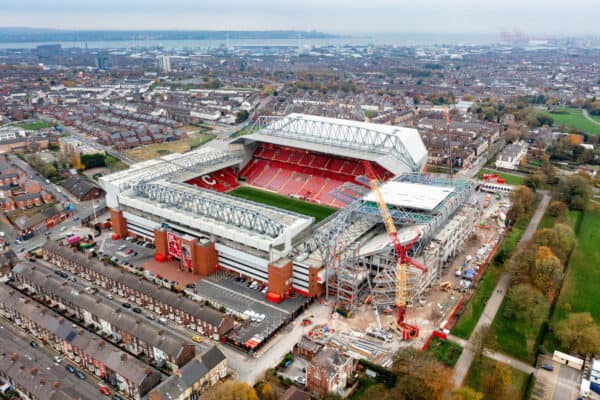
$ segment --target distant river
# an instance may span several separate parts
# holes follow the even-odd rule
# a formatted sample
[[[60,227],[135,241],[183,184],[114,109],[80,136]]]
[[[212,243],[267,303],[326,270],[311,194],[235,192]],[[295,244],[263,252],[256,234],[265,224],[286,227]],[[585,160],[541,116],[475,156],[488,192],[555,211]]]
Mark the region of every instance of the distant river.
[[[456,45],[460,44],[473,45],[481,45],[495,43],[500,39],[497,35],[436,34],[420,34],[402,33],[386,34],[372,34],[343,36],[332,38],[312,39],[232,39],[228,41],[224,40],[150,40],[146,39],[119,41],[88,41],[86,45],[90,49],[99,48],[103,49],[148,48],[162,47],[167,50],[182,49],[205,49],[228,45],[235,47],[264,46],[270,47],[291,46],[315,47],[328,46],[361,45],[367,45],[371,44],[381,46],[385,45],[412,46],[441,44]],[[84,48],[86,43],[82,41],[71,41],[65,42],[50,41],[46,42],[12,42],[0,43],[0,49],[30,49],[45,44],[55,44],[60,43],[63,48]]]

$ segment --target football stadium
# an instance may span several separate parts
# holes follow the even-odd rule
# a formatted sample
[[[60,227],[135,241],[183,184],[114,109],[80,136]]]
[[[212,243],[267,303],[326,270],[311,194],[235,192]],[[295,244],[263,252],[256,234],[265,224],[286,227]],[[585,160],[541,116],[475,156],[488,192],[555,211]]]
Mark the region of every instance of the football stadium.
[[[464,227],[476,220],[475,211],[463,205],[476,188],[471,180],[424,173],[427,151],[416,129],[290,113],[284,117],[259,117],[243,136],[231,140],[227,149],[219,150],[208,145],[184,154],[173,154],[132,165],[130,169],[100,178],[110,211],[114,237],[136,236],[154,243],[156,261],[175,261],[200,278],[222,271],[254,280],[267,286],[266,299],[277,304],[294,294],[310,297],[335,297],[340,307],[351,309],[370,295],[377,308],[386,309],[394,306],[396,257],[374,197],[370,190],[364,162],[368,161],[381,185],[382,192],[402,241],[407,243],[418,237],[411,249],[411,255],[427,268],[426,272],[409,269],[407,291],[409,303],[419,299],[439,276],[442,266],[454,254],[469,233]]]

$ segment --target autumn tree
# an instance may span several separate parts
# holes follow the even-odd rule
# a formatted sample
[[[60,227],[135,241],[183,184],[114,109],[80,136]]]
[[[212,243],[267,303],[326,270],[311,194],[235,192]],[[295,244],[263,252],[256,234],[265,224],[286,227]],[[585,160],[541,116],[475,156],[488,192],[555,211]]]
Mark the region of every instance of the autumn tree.
[[[559,341],[563,349],[569,352],[574,352],[581,355],[597,353],[600,352],[600,331],[589,311],[582,313],[576,313],[570,314],[567,318],[556,323],[554,327],[555,335]]]
[[[568,211],[568,205],[561,201],[553,201],[549,204],[548,209],[548,214],[556,220],[563,220],[567,217]]]
[[[431,400],[444,399],[449,394],[449,390],[452,386],[452,371],[448,368],[437,361],[432,354],[428,353],[410,347],[400,350],[394,357],[394,362],[392,370],[398,377],[395,387],[391,390],[397,391],[397,398],[405,398],[413,400]]]
[[[229,381],[224,383],[216,385],[208,392],[203,395],[203,399],[208,400],[258,400],[258,397],[254,388],[244,382],[234,381]]]
[[[457,389],[452,393],[451,400],[484,400],[484,394],[473,389],[469,387],[462,387]]]
[[[563,264],[565,264],[570,254],[575,247],[576,243],[576,236],[573,230],[568,224],[559,223],[552,227],[557,236],[559,245],[553,250],[554,254],[560,259]]]
[[[549,299],[553,299],[563,278],[563,266],[559,259],[554,255],[549,247],[545,246],[540,246],[537,251],[536,258],[532,273],[532,284],[536,287]]]
[[[268,382],[264,382],[259,384],[257,384],[255,389],[260,400],[277,400],[277,395],[273,389],[272,385]]]
[[[535,196],[532,190],[525,186],[519,186],[514,190],[512,191],[510,196],[511,202],[511,207],[507,214],[508,221],[512,223],[520,217],[529,211],[533,205],[535,201]]]
[[[550,305],[548,301],[538,289],[528,284],[519,284],[510,288],[507,294],[505,305],[503,308],[503,316],[508,319],[516,317],[519,320],[524,322],[531,327],[535,326],[547,317]]]
[[[531,242],[530,241],[527,245],[519,249],[514,255],[511,260],[510,270],[511,274],[511,280],[510,282],[512,286],[525,283],[530,284],[538,246]]]
[[[511,393],[512,389],[511,385],[512,381],[512,372],[509,366],[499,362],[495,362],[492,367],[486,370],[481,377],[481,387],[486,399],[492,400],[512,398]]]

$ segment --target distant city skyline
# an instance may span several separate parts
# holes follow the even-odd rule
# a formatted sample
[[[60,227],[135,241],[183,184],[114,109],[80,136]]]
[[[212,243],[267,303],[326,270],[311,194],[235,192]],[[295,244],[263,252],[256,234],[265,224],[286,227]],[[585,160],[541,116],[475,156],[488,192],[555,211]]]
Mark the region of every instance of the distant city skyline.
[[[600,16],[600,4],[593,5],[593,0],[574,0],[567,2],[559,0],[489,0],[422,0],[418,2],[406,0],[372,0],[368,2],[352,0],[308,0],[291,2],[283,0],[255,0],[251,2],[240,0],[172,0],[168,1],[160,0],[22,0],[1,5],[0,27],[22,27],[84,30],[97,29],[134,30],[138,29],[183,30],[313,30],[338,34],[367,33],[433,33],[488,34],[498,33],[504,30],[518,30],[534,36],[569,35],[600,35],[597,21]]]

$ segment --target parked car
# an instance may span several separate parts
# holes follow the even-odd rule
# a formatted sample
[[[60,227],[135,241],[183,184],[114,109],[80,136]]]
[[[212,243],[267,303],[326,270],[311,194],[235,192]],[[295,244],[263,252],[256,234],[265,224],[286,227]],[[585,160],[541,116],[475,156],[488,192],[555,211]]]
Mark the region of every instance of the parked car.
[[[131,304],[127,303],[122,303],[122,305],[123,307],[128,309],[131,308]]]
[[[136,307],[132,308],[132,311],[136,313],[141,314],[142,312],[142,311],[139,307]]]
[[[152,314],[149,314],[145,317],[150,320],[155,320],[155,318]]]
[[[102,394],[106,396],[110,396],[111,392],[110,391],[107,387],[103,386],[100,386],[99,390]]]
[[[196,285],[195,287],[195,284],[191,283],[187,283],[189,284],[186,284],[186,288],[191,289],[195,289]]]
[[[202,338],[198,335],[194,335],[193,337],[192,335],[192,341],[197,342],[195,343],[200,343],[202,342]]]
[[[113,395],[111,399],[112,400],[124,400],[119,396],[117,395]]]
[[[79,379],[84,380],[86,379],[86,375],[82,372],[80,371],[76,371],[75,375],[79,378]]]
[[[296,376],[294,379],[295,382],[303,386],[307,385],[306,384],[306,378],[302,376]]]
[[[56,364],[60,364],[62,362],[62,358],[58,356],[54,356],[53,359]]]
[[[548,371],[552,371],[554,370],[554,366],[552,364],[548,363],[542,363],[541,368]]]
[[[39,346],[39,344],[37,342],[33,341],[31,341],[30,344],[31,347],[34,348],[38,348]]]
[[[68,364],[65,367],[67,371],[71,373],[75,373],[76,371],[76,370],[72,365]]]

